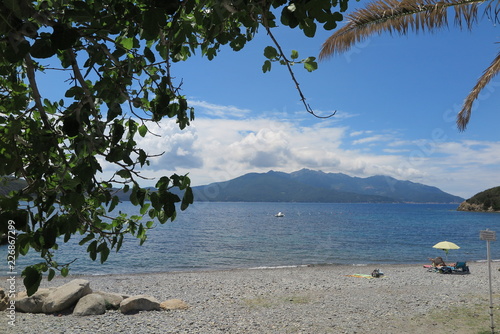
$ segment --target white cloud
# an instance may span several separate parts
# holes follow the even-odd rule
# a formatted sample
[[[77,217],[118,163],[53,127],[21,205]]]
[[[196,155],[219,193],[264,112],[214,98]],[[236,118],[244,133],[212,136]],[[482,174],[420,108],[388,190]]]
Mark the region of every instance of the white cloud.
[[[374,132],[372,131],[352,131],[350,134],[351,137],[355,137],[360,136],[366,134],[371,134]]]
[[[149,124],[149,129],[158,136],[149,134],[144,138],[137,138],[138,144],[150,154],[165,153],[160,157],[151,159],[151,165],[143,169],[142,176],[157,177],[164,175],[189,173],[194,186],[228,180],[250,172],[266,172],[270,170],[290,172],[304,168],[343,173],[353,176],[366,177],[374,175],[388,175],[397,179],[408,180],[438,187],[444,191],[464,197],[469,197],[480,191],[500,184],[500,178],[497,167],[500,163],[500,142],[425,140],[403,140],[397,132],[366,130],[353,130],[335,121],[320,121],[310,126],[304,126],[298,122],[274,120],[269,118],[219,119],[199,117],[190,126],[181,132],[174,120],[163,120],[158,126]],[[240,108],[217,106],[217,110],[240,110],[242,115],[247,112]],[[149,185],[154,185],[155,181],[149,181]]]
[[[197,114],[200,113],[203,117],[209,116],[222,117],[226,117],[226,118],[231,116],[237,118],[245,117],[251,111],[247,109],[243,109],[233,106],[216,105],[205,101],[189,100],[189,107],[197,107]]]
[[[150,158],[151,168],[157,169],[176,170],[179,168],[198,168],[202,166],[202,161],[200,156],[194,146],[197,139],[197,135],[195,131],[189,130],[180,130],[174,120],[163,120],[157,124],[149,124],[148,129],[154,134],[149,134],[143,138],[137,137],[138,146],[145,150],[149,155],[161,155],[157,157]]]
[[[386,142],[391,140],[392,139],[384,135],[374,135],[372,136],[371,136],[363,138],[353,141],[352,145],[353,144],[356,145],[373,143],[380,142]]]

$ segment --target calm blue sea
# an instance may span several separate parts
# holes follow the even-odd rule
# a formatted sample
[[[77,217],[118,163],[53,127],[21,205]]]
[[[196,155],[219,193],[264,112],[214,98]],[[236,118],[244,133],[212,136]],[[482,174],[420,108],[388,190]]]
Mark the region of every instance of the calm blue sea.
[[[453,261],[473,261],[486,259],[486,242],[479,239],[479,230],[489,229],[500,232],[500,214],[460,212],[456,211],[457,205],[419,204],[340,204],[306,203],[196,203],[186,211],[180,213],[175,221],[160,225],[150,232],[145,244],[141,247],[136,239],[127,239],[119,253],[112,252],[104,265],[90,260],[83,247],[76,246],[77,240],[61,246],[56,259],[60,263],[77,259],[73,264],[70,273],[83,274],[138,273],[176,271],[289,266],[316,264],[367,264],[426,263],[428,257],[445,256],[443,251],[431,248],[438,242],[446,240],[457,244],[462,248],[449,251],[448,260]],[[37,260],[35,254],[29,254],[17,261],[18,269]],[[500,259],[500,241],[491,243],[492,259]],[[134,207],[125,202],[120,208],[123,212],[134,213]],[[273,216],[281,210],[286,217],[278,218]],[[6,252],[6,247],[2,246],[1,250]]]

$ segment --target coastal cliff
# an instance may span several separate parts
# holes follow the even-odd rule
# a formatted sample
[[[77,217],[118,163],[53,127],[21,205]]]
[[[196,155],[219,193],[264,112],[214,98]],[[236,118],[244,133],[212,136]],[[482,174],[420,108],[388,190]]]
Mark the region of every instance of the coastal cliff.
[[[500,186],[498,187],[494,187],[479,193],[461,203],[457,209],[459,211],[464,211],[487,212],[500,212]]]

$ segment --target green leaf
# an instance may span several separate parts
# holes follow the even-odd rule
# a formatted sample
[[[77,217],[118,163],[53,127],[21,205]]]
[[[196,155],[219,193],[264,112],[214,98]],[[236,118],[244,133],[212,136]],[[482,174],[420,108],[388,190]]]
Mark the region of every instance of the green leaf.
[[[293,12],[294,12],[296,8],[294,4],[291,5],[283,8],[281,15],[281,22],[283,25],[288,26],[293,29],[294,28],[299,25],[299,21]]]
[[[64,278],[65,277],[67,276],[69,272],[69,268],[66,266],[62,268],[61,270],[61,274]]]
[[[150,194],[150,200],[152,205],[154,209],[159,210],[161,209],[162,205],[160,198],[157,192],[154,192]]]
[[[54,31],[50,37],[51,42],[54,49],[59,50],[65,50],[70,48],[78,41],[79,35],[78,30],[59,23],[56,23],[53,27]]]
[[[89,241],[93,239],[94,239],[95,236],[91,231],[86,237],[79,242],[80,247],[81,246],[88,242]]]
[[[107,121],[109,122],[117,117],[117,116],[122,115],[122,109],[120,104],[116,103],[110,103],[112,104],[108,104]]]
[[[142,215],[146,214],[146,213],[150,206],[150,203],[146,203],[141,207],[140,212]]]
[[[131,178],[131,174],[129,170],[125,169],[123,169],[115,173],[119,176],[124,179],[129,179]]]
[[[88,254],[89,252],[89,257],[94,261],[96,260],[97,254],[97,240],[93,240],[89,245],[87,249]]]
[[[50,270],[49,268],[48,280],[49,281],[50,281],[54,278],[55,274],[55,270],[51,268]]]
[[[27,291],[27,295],[30,296],[34,294],[38,289],[41,281],[42,279],[42,275],[40,271],[34,268],[34,266],[28,266],[23,270],[22,275],[24,277],[23,281],[24,285],[25,286]]]
[[[316,30],[317,27],[315,22],[311,19],[310,18],[306,18],[303,23],[300,26],[304,32],[304,33],[307,37],[311,37],[311,38],[315,36]]]
[[[17,244],[19,248],[18,250],[19,254],[24,256],[25,255],[28,253],[30,246],[30,240],[29,235],[25,234],[19,234],[17,238]]]
[[[145,134],[146,136],[148,130],[145,124],[141,125],[138,129],[139,133],[141,137],[145,137]]]
[[[327,30],[332,30],[336,28],[337,26],[337,22],[333,20],[329,21],[327,21],[323,26],[324,29]]]
[[[124,132],[125,134],[125,129],[123,125],[118,121],[115,120],[114,124],[113,122],[112,133],[111,143],[113,146],[115,145],[122,139]]]
[[[318,65],[316,61],[314,60],[317,58],[313,57],[308,57],[308,58],[304,60],[304,67],[307,71],[311,72],[317,69],[318,67]]]
[[[101,243],[97,249],[97,250],[100,254],[100,261],[102,265],[107,259],[109,255],[110,251],[108,247],[106,242],[102,242],[104,243]]]
[[[157,39],[160,31],[160,26],[163,26],[166,22],[166,16],[164,11],[156,9],[157,8],[153,8],[145,11],[143,15],[143,23],[141,37],[147,40],[153,40]]]
[[[110,212],[114,210],[117,205],[118,205],[120,201],[118,196],[113,196],[112,201],[111,199],[111,203],[108,210]]]
[[[294,60],[298,58],[299,56],[298,51],[294,50],[292,50],[291,57],[291,59],[295,59]]]
[[[149,47],[145,47],[144,50],[144,55],[148,60],[150,63],[154,63],[156,59],[154,54]]]
[[[118,252],[119,251],[121,247],[123,242],[124,236],[123,234],[120,234],[118,238],[118,241],[116,247],[116,252]]]
[[[125,49],[127,50],[131,50],[134,46],[134,38],[122,38],[118,39],[119,44]]]
[[[271,70],[271,65],[272,65],[270,60],[266,60],[263,65],[262,68],[263,73],[265,73]]]
[[[272,60],[276,60],[274,59],[278,58],[278,52],[275,48],[271,46],[267,46],[264,50],[264,56],[269,59]]]
[[[183,210],[183,211],[187,209],[189,205],[193,203],[194,199],[193,193],[191,187],[188,187],[185,191],[182,201],[181,206],[181,210]]]
[[[56,49],[52,47],[50,39],[46,38],[40,38],[36,39],[34,44],[31,46],[30,53],[34,58],[39,58],[43,59],[52,57],[56,53]]]
[[[77,99],[84,95],[84,89],[78,86],[73,86],[67,90],[65,94],[65,97],[70,98],[70,97],[74,97]]]
[[[44,247],[48,249],[53,247],[55,245],[57,236],[57,228],[50,226],[46,226],[44,230],[43,229]]]
[[[147,160],[148,156],[146,152],[144,150],[140,149],[139,148],[138,157],[139,158],[137,158],[141,166],[141,168],[145,164],[149,165],[149,161]]]

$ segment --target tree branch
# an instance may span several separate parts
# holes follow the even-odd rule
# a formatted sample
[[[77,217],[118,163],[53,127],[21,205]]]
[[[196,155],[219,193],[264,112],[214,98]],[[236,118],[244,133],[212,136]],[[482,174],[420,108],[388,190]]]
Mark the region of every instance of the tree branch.
[[[25,60],[28,80],[31,88],[32,93],[36,108],[39,112],[41,118],[44,125],[47,129],[51,129],[51,125],[44,107],[41,99],[41,95],[39,91],[35,76],[35,65],[29,54],[25,55]]]
[[[267,18],[263,14],[263,24],[268,34],[277,48],[281,58],[283,59],[287,67],[293,82],[295,83],[296,88],[298,91],[302,102],[307,112],[318,118],[325,119],[329,118],[335,115],[336,111],[331,114],[327,116],[318,116],[306,101],[306,99],[301,89],[293,71],[291,67],[290,62],[285,55],[280,45],[272,33],[267,23]]]

